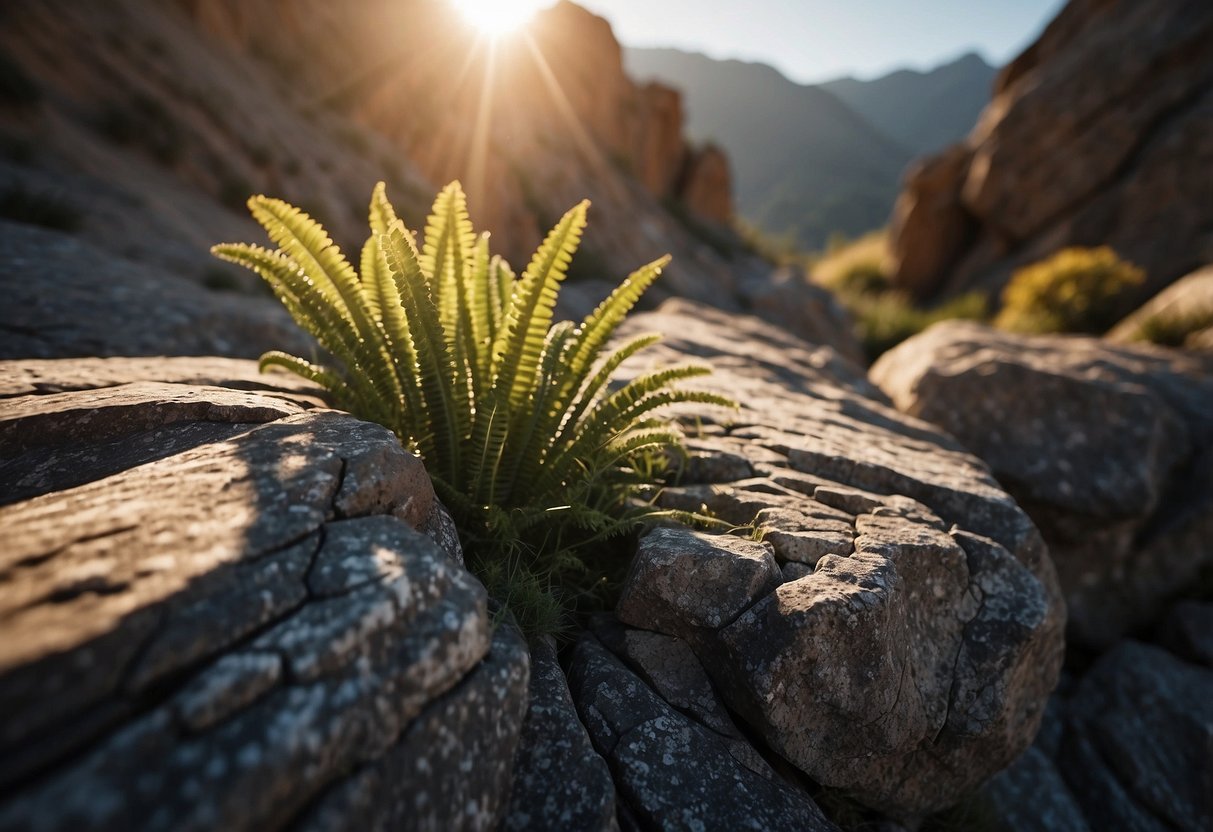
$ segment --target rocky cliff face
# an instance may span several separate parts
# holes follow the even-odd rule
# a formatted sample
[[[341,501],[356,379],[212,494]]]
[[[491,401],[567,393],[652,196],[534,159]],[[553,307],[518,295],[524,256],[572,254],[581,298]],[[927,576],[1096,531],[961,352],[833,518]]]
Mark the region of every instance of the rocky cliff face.
[[[1040,38],[999,75],[994,98],[965,142],[911,171],[894,215],[892,237],[896,283],[922,297],[978,287],[996,291],[1016,267],[1069,245],[1110,245],[1123,257],[1144,267],[1149,275],[1142,294],[1149,295],[1213,258],[1213,88],[1213,6],[1199,0],[1072,0]]]
[[[89,242],[201,279],[217,270],[205,248],[219,239],[254,239],[258,234],[244,217],[243,200],[253,191],[281,195],[319,216],[342,243],[361,243],[367,197],[375,180],[385,178],[407,221],[418,226],[436,186],[459,177],[470,192],[478,224],[496,233],[499,247],[519,269],[560,213],[588,195],[594,202],[593,220],[577,276],[615,279],[668,251],[676,257],[665,289],[728,305],[738,303],[726,257],[702,243],[668,205],[679,205],[691,181],[695,203],[716,218],[731,213],[727,164],[689,180],[684,174],[693,155],[683,135],[680,96],[669,88],[636,86],[623,72],[620,49],[605,21],[565,2],[538,17],[527,40],[487,47],[465,28],[441,0],[386,0],[342,5],[294,0],[144,4],[122,1],[112,4],[19,2],[6,5],[0,43],[8,72],[30,87],[30,95],[0,102],[7,188],[66,203]]]

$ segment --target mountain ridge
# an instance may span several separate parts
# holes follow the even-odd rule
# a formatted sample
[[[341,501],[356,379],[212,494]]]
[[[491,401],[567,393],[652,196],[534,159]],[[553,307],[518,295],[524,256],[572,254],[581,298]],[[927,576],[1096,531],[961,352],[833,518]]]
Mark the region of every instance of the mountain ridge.
[[[725,148],[734,164],[737,205],[743,218],[772,235],[793,237],[801,246],[820,249],[836,231],[853,237],[887,222],[905,168],[926,147],[943,146],[963,135],[957,118],[941,119],[929,109],[902,135],[888,127],[899,115],[874,125],[859,109],[880,110],[889,84],[896,98],[907,98],[912,109],[950,96],[949,89],[976,71],[984,91],[976,100],[966,92],[963,119],[971,126],[988,96],[986,76],[992,79],[994,70],[972,52],[928,72],[902,70],[872,81],[841,79],[818,85],[796,83],[768,64],[731,59],[722,60],[673,48],[624,48],[625,69],[639,80],[656,80],[683,90],[688,132],[694,139],[716,141]],[[927,129],[941,123],[933,137],[922,138]],[[932,78],[946,81],[932,88]]]

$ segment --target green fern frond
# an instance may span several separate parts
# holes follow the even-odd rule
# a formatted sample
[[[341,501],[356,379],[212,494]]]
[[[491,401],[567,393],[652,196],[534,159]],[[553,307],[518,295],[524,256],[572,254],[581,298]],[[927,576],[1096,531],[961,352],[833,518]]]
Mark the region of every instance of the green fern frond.
[[[536,376],[547,331],[550,326],[560,284],[565,275],[586,224],[589,204],[588,199],[567,212],[538,249],[511,296],[504,327],[493,352],[502,356],[494,368],[494,383],[509,389],[509,401],[512,409],[524,408],[536,382]]]
[[[434,437],[434,449],[421,446],[431,464],[433,474],[451,482],[456,480],[463,437],[459,430],[459,420],[455,413],[456,399],[453,386],[454,366],[443,332],[437,308],[430,293],[430,288],[420,269],[413,243],[402,224],[398,223],[379,239],[386,263],[395,283],[414,338],[415,352],[423,404],[422,412],[428,416],[426,435]]]
[[[652,519],[669,516],[650,503],[671,455],[681,450],[681,433],[657,414],[666,406],[690,403],[736,406],[724,396],[677,386],[706,372],[701,366],[672,367],[642,375],[612,391],[608,388],[621,364],[658,340],[656,335],[638,336],[607,352],[616,329],[669,260],[665,257],[636,271],[579,325],[552,322],[558,293],[585,228],[588,202],[574,207],[553,227],[518,280],[503,259],[491,255],[488,234],[477,237],[468,217],[466,197],[457,182],[440,192],[427,223],[422,251],[396,214],[380,182],[373,191],[368,214],[370,230],[356,273],[320,225],[295,207],[266,197],[251,197],[250,208],[279,250],[240,245],[215,246],[214,254],[257,271],[303,329],[332,357],[318,364],[278,351],[262,356],[261,367],[285,369],[326,389],[333,403],[390,427],[406,446],[422,454],[437,493],[456,518],[471,568],[531,633],[564,625],[569,610],[601,602],[623,564],[603,560],[595,547]]]
[[[349,387],[336,374],[321,366],[281,351],[268,351],[259,358],[259,371],[265,372],[274,367],[290,372],[316,384],[328,392],[339,406],[346,406],[352,399]]]

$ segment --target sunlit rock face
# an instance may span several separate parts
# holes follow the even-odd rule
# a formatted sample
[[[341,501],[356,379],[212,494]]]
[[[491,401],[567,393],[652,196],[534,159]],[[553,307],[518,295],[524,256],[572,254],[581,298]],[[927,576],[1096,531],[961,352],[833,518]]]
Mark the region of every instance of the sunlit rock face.
[[[913,817],[946,807],[1016,758],[1032,741],[1061,668],[1064,609],[1054,570],[1037,528],[979,460],[930,424],[898,414],[855,366],[830,349],[813,347],[764,328],[759,321],[674,302],[627,325],[672,333],[661,347],[669,358],[695,356],[717,371],[705,383],[743,403],[739,413],[714,415],[688,409],[683,419],[694,434],[680,484],[662,490],[657,503],[670,509],[706,511],[727,523],[753,528],[757,542],[659,528],[641,539],[616,612],[625,626],[659,632],[689,647],[721,698],[774,755],[815,780],[893,817]],[[597,742],[600,752],[622,765],[609,737]],[[588,691],[584,709],[600,707]]]
[[[965,142],[921,163],[910,172],[892,222],[891,239],[896,283],[921,297],[973,288],[1000,289],[1015,268],[1067,246],[1111,245],[1121,257],[1145,267],[1148,277],[1142,293],[1146,298],[1188,272],[1213,260],[1213,240],[1207,231],[1213,218],[1213,178],[1206,174],[1213,159],[1213,34],[1213,5],[1189,0],[1072,0],[1035,42],[1000,73],[991,102]]]
[[[5,469],[0,518],[5,534],[0,601],[0,698],[6,717],[0,736],[0,829],[236,829],[495,828],[503,814],[527,699],[529,654],[513,627],[491,624],[484,588],[460,565],[460,553],[444,535],[425,532],[446,525],[425,469],[386,429],[325,408],[305,384],[278,390],[257,377],[253,362],[185,358],[16,362],[0,367],[0,459]]]
[[[1048,542],[1068,604],[1071,642],[1105,650],[1125,634],[1149,631],[1176,596],[1201,592],[1202,574],[1213,562],[1213,382],[1207,362],[1195,355],[1143,345],[1117,345],[1093,337],[1012,335],[971,323],[945,322],[901,344],[874,364],[870,375],[904,412],[940,425],[990,465],[997,477],[1030,513]]]

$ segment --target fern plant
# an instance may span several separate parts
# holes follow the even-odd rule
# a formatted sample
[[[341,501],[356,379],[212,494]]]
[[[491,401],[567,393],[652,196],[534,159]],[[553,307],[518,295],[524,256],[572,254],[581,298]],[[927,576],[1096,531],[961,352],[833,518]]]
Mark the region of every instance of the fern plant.
[[[284,201],[255,195],[247,204],[276,247],[222,243],[212,253],[259,273],[293,317],[329,355],[321,364],[275,350],[262,356],[260,366],[291,371],[325,388],[336,406],[389,427],[406,447],[421,454],[439,495],[457,520],[471,567],[530,632],[555,630],[564,614],[601,585],[606,568],[594,560],[595,544],[630,530],[659,513],[637,497],[653,479],[653,460],[681,447],[680,434],[655,412],[667,405],[690,402],[737,407],[718,394],[680,387],[677,383],[710,373],[706,366],[684,365],[658,369],[618,386],[610,383],[620,365],[660,338],[641,334],[610,350],[607,345],[618,326],[669,261],[665,257],[636,270],[579,324],[552,321],[558,292],[585,227],[588,201],[575,206],[553,227],[519,279],[489,248],[489,235],[474,233],[462,187],[455,181],[440,192],[426,225],[422,248],[398,218],[380,182],[370,202],[370,231],[356,272],[319,223]]]

